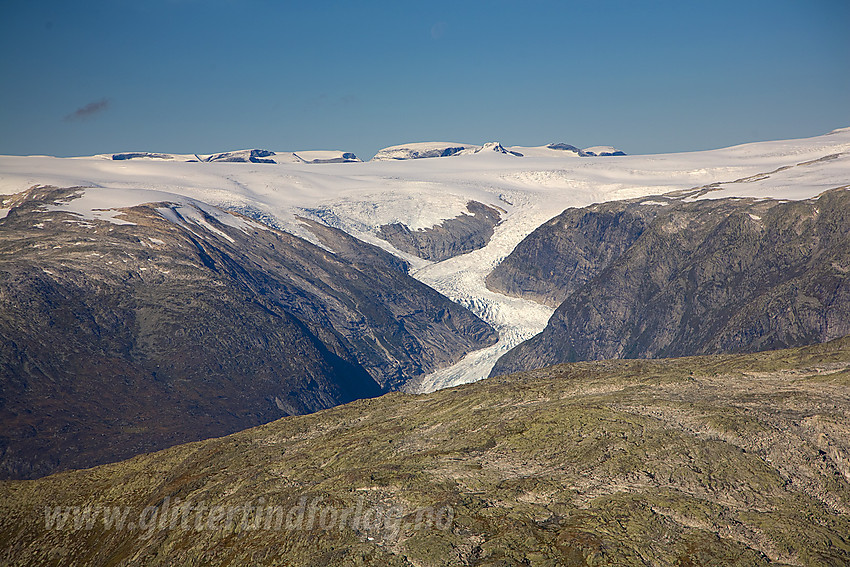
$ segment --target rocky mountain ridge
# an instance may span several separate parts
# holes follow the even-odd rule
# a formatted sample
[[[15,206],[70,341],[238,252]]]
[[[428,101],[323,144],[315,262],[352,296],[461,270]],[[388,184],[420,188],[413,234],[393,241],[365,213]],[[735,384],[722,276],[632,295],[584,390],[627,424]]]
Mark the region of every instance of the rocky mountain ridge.
[[[288,415],[310,412],[397,387],[411,377],[453,363],[469,351],[494,343],[497,334],[477,317],[406,274],[407,264],[376,247],[359,241],[342,232],[314,223],[310,228],[326,248],[194,201],[152,203],[84,217],[68,208],[94,189],[38,187],[4,199],[9,211],[0,222],[0,416],[0,469],[3,477],[31,477],[70,467],[85,467],[178,443],[232,432]]]
[[[503,146],[498,140],[481,145],[447,142],[421,142],[404,144],[384,148],[378,151],[371,161],[393,161],[471,155],[493,152],[521,157],[591,157],[624,156],[625,153],[611,146],[596,146],[583,150],[573,145],[561,142],[538,146],[527,147],[521,146]]]
[[[220,163],[263,163],[267,164],[286,163],[308,163],[312,164],[335,163],[352,163],[361,161],[354,153],[339,151],[314,151],[278,152],[262,149],[245,149],[205,155],[197,154],[177,154],[150,152],[125,152],[95,156],[116,161],[137,160],[153,160],[160,161]]]
[[[623,156],[627,154],[611,146],[596,146],[582,150],[575,146],[564,143],[551,143],[544,146],[526,147],[515,146],[507,147],[495,141],[480,145],[446,142],[416,142],[381,148],[369,161],[393,161],[475,154],[492,151],[521,157],[525,155],[544,156],[568,155],[582,157]],[[356,163],[363,161],[352,152],[333,150],[313,150],[282,152],[255,148],[253,149],[235,150],[210,154],[183,154],[143,151],[135,151],[101,154],[95,157],[117,161],[143,160],[183,162],[226,163],[285,164],[289,163],[296,164]]]
[[[816,199],[791,202],[765,199],[642,199],[626,203],[607,203],[582,209],[569,209],[536,230],[486,280],[494,289],[560,305],[543,332],[502,356],[490,375],[494,375],[570,361],[618,358],[652,358],[727,352],[748,352],[827,341],[850,333],[850,191],[840,188],[826,192]]]
[[[640,236],[658,213],[658,207],[676,202],[665,198],[653,198],[653,200],[627,201],[615,201],[582,208],[570,208],[537,228],[517,245],[514,250],[486,277],[487,287],[493,291],[516,297],[521,297],[554,307],[559,306],[568,296],[597,275],[612,262],[621,256]]]
[[[492,207],[471,200],[466,206],[470,214],[466,214],[442,221],[439,225],[425,229],[412,230],[402,223],[380,225],[377,236],[393,245],[397,249],[424,259],[437,262],[485,247],[490,240],[495,227],[501,219],[501,212]]]

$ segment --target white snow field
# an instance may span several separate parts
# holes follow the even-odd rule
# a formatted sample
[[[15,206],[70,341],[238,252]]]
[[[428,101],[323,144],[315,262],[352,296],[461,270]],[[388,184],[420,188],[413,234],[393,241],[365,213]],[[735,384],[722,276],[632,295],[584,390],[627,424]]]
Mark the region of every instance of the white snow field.
[[[736,196],[788,199],[809,199],[831,188],[850,187],[850,127],[806,139],[754,143],[716,150],[673,154],[608,157],[577,157],[574,152],[539,149],[523,157],[493,151],[420,159],[392,159],[345,163],[258,163],[190,162],[174,159],[110,160],[100,156],[72,158],[0,156],[0,195],[16,193],[36,185],[81,186],[85,197],[66,206],[83,217],[121,222],[119,208],[149,202],[168,202],[185,207],[199,201],[227,210],[242,212],[315,242],[298,216],[320,220],[411,261],[413,276],[473,311],[497,329],[501,338],[495,346],[471,353],[455,365],[423,377],[409,389],[424,392],[485,378],[499,356],[520,342],[542,331],[553,311],[549,307],[491,292],[484,285],[484,277],[531,231],[566,208],[619,199],[643,197],[717,184],[711,191],[682,195],[689,199]],[[436,264],[401,252],[376,236],[380,225],[398,221],[414,229],[427,228],[466,212],[466,203],[472,199],[502,209],[502,219],[487,247]],[[404,148],[431,149],[433,144],[404,144]],[[5,216],[8,203],[0,201],[0,215]],[[320,158],[339,155],[335,151]]]

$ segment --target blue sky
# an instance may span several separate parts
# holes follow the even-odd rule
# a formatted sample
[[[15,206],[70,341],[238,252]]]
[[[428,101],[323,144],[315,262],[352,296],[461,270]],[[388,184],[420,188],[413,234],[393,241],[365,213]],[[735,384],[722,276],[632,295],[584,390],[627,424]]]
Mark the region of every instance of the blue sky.
[[[607,143],[634,154],[705,149],[758,140],[812,136],[850,124],[850,2],[844,0],[668,2],[664,1],[358,2],[278,2],[255,0],[48,1],[3,3],[0,21],[0,154],[82,155],[127,150],[202,153],[252,147],[281,150],[343,149],[367,158],[381,147],[412,141],[437,140],[480,143],[497,139],[507,145],[537,145],[559,140],[584,147]]]

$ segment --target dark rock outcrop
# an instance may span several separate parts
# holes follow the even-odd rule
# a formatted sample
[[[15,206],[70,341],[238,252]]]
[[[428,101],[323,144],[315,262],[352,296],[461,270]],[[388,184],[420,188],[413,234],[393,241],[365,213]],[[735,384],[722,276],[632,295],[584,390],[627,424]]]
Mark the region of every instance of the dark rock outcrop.
[[[111,155],[113,160],[126,160],[147,158],[150,159],[163,159],[168,160],[173,159],[173,155],[166,154],[147,152],[124,152]]]
[[[492,236],[494,227],[501,219],[499,211],[494,208],[471,200],[466,206],[472,215],[462,215],[445,221],[434,227],[426,229],[412,230],[402,223],[394,223],[381,226],[377,235],[400,250],[428,260],[440,261],[485,247]]]
[[[507,149],[499,142],[487,142],[483,146],[475,148],[470,148],[457,153],[460,155],[486,154],[491,152],[500,154],[511,155],[517,157],[523,157],[522,153],[512,150]]]
[[[551,143],[546,145],[547,148],[555,150],[559,150],[573,152],[581,156],[585,155],[583,151],[577,147],[570,144],[564,143],[558,142],[560,143]]]
[[[655,215],[629,248],[618,254],[601,254],[595,274],[574,270],[587,280],[577,287],[567,280],[559,284],[566,297],[542,333],[511,350],[498,361],[491,375],[570,361],[615,358],[649,358],[718,353],[749,352],[824,342],[850,333],[850,191],[838,188],[812,200],[788,202],[746,199],[707,200],[652,207]],[[585,237],[565,233],[582,229],[571,226],[561,230],[555,222],[547,229],[569,243]],[[529,251],[539,251],[539,246],[518,247],[513,266],[533,265],[533,257],[518,257]],[[518,290],[528,286],[527,271],[519,270],[521,277],[513,283]],[[590,230],[586,237],[604,236],[604,232]],[[621,238],[630,231],[614,231]],[[561,217],[570,217],[578,213],[568,211]],[[559,292],[548,289],[551,298]]]
[[[344,152],[336,157],[310,157],[307,152],[297,152],[292,155],[304,162],[304,163],[319,164],[349,163],[362,161],[353,153],[349,152]]]
[[[488,289],[507,295],[524,298],[555,307],[561,304],[568,296],[597,275],[637,240],[661,207],[621,201],[594,205],[584,208],[571,208],[537,228],[517,246],[509,256],[486,277]]]
[[[378,151],[371,161],[422,159],[440,157],[450,157],[475,146],[463,144],[423,144],[417,143],[409,147],[403,145],[384,148]]]
[[[277,163],[271,159],[265,159],[275,155],[275,152],[269,150],[255,149],[250,150],[245,150],[229,152],[225,152],[211,155],[203,161],[210,162],[265,163]]]
[[[480,319],[404,273],[404,265],[380,249],[328,228],[321,238],[336,254],[296,237],[222,213],[208,214],[212,207],[161,203],[124,209],[122,219],[136,224],[113,224],[52,210],[52,204],[76,198],[73,189],[36,188],[12,198],[13,209],[0,222],[0,478],[25,478],[112,461],[179,443],[226,434],[288,415],[308,413],[359,398],[373,396],[416,375],[453,363],[467,352],[496,342],[496,333]]]
[[[587,148],[581,151],[581,155],[585,157],[606,157],[624,156],[628,155],[624,152],[615,148],[606,146]]]

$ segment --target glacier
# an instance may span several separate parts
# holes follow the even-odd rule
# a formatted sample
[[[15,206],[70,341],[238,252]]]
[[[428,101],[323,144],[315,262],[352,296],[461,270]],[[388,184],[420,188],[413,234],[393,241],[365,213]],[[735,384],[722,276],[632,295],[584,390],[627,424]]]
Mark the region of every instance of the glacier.
[[[504,150],[523,154],[522,158],[499,150],[471,152],[482,147],[448,143],[399,146],[399,156],[413,150],[426,152],[461,147],[450,159],[377,159],[365,162],[349,160],[343,152],[273,152],[275,164],[191,159],[193,155],[159,154],[134,159],[111,159],[112,154],[72,158],[41,156],[0,156],[0,212],[9,208],[11,195],[38,184],[80,188],[85,197],[67,205],[83,217],[121,222],[119,209],[149,202],[173,203],[180,206],[204,204],[242,213],[315,242],[315,238],[299,218],[308,218],[334,226],[411,262],[411,275],[477,314],[500,332],[497,345],[467,355],[460,362],[419,379],[407,389],[424,392],[485,378],[500,354],[543,330],[553,311],[550,307],[492,292],[485,287],[484,278],[530,232],[565,209],[618,199],[639,198],[672,193],[688,200],[735,196],[784,199],[811,199],[826,190],[850,185],[850,127],[812,138],[751,143],[721,149],[684,153],[606,157],[585,156],[579,160],[577,151],[541,146],[535,149],[505,146]],[[476,201],[505,211],[486,247],[436,263],[402,253],[376,235],[379,226],[399,221],[413,230],[430,227],[465,213],[468,201]],[[235,155],[250,158],[249,149]]]

